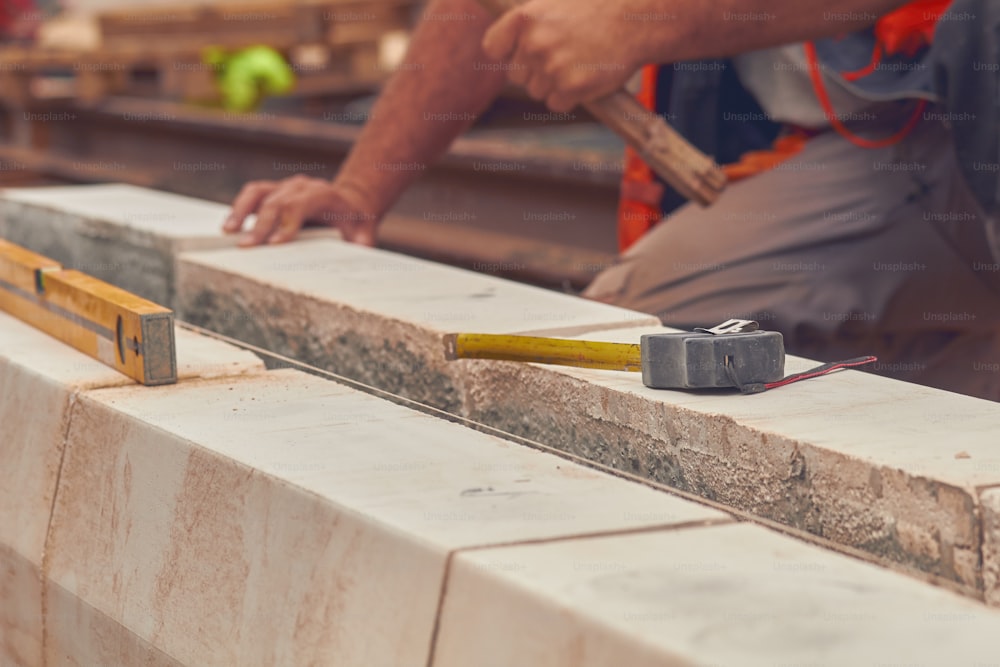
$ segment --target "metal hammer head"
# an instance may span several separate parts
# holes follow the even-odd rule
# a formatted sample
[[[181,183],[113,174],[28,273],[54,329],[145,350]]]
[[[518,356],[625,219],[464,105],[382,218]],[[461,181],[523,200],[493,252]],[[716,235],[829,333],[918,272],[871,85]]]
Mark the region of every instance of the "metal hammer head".
[[[643,335],[640,339],[643,383],[650,388],[683,389],[725,388],[758,383],[774,382],[783,378],[785,354],[782,335],[777,332],[754,331],[745,333],[672,333]]]

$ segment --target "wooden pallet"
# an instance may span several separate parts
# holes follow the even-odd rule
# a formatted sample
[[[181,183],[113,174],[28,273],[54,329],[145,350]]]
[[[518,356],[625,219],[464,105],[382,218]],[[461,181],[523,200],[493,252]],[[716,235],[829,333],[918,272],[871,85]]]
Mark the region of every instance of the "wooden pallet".
[[[283,53],[292,63],[303,90],[314,94],[383,80],[389,72],[379,69],[379,43],[385,34],[410,28],[412,11],[418,0],[301,0],[295,3],[257,2],[206,6],[200,5],[113,11],[98,16],[102,34],[101,48],[90,51],[36,50],[13,48],[0,49],[0,102],[17,108],[46,95],[32,83],[40,77],[57,75],[73,79],[72,96],[89,103],[110,95],[150,94],[149,80],[155,81],[150,93],[161,98],[204,102],[216,99],[213,68],[202,62],[202,50],[207,46],[220,46],[229,50],[267,44]],[[301,57],[308,52],[308,63]]]
[[[117,10],[103,13],[98,17],[103,47],[113,49],[199,48],[207,44],[236,48],[258,44],[266,44],[279,48],[290,48],[298,44],[323,43],[335,45],[374,41],[387,31],[409,28],[415,0],[301,0],[297,2],[244,2],[213,5],[170,6],[161,8]]]

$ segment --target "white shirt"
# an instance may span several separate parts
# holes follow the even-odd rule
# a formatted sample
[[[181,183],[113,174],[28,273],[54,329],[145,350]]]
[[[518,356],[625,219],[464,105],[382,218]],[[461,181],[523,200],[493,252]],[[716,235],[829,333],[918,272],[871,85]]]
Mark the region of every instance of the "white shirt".
[[[828,127],[830,122],[817,97],[811,81],[808,62],[803,45],[799,43],[745,53],[733,58],[733,63],[741,83],[755,98],[771,121],[815,129]],[[844,122],[866,119],[865,109],[871,107],[874,103],[856,95],[842,77],[823,68],[823,80],[836,117]]]

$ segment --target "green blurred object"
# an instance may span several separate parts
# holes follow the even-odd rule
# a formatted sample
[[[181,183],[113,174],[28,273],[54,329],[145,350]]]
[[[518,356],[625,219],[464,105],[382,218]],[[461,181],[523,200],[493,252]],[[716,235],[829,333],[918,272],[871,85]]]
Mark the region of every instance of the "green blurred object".
[[[280,52],[268,46],[254,46],[230,53],[219,47],[208,47],[202,51],[202,61],[216,69],[216,79],[222,98],[222,105],[225,109],[233,111],[250,111],[256,108],[265,96],[284,94],[293,91],[295,84],[295,74]]]

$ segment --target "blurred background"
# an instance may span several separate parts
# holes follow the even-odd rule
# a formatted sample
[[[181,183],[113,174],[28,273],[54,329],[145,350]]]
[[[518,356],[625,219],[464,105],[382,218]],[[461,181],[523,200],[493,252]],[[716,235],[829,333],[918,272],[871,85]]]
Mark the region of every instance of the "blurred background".
[[[123,182],[229,203],[246,181],[282,178],[298,173],[332,178],[366,120],[380,87],[403,63],[409,35],[426,10],[419,0],[0,0],[0,185]],[[382,227],[382,244],[391,249],[572,292],[613,260],[616,250],[615,218],[623,148],[621,141],[582,112],[554,115],[512,87],[439,164],[428,170],[395,208]]]

